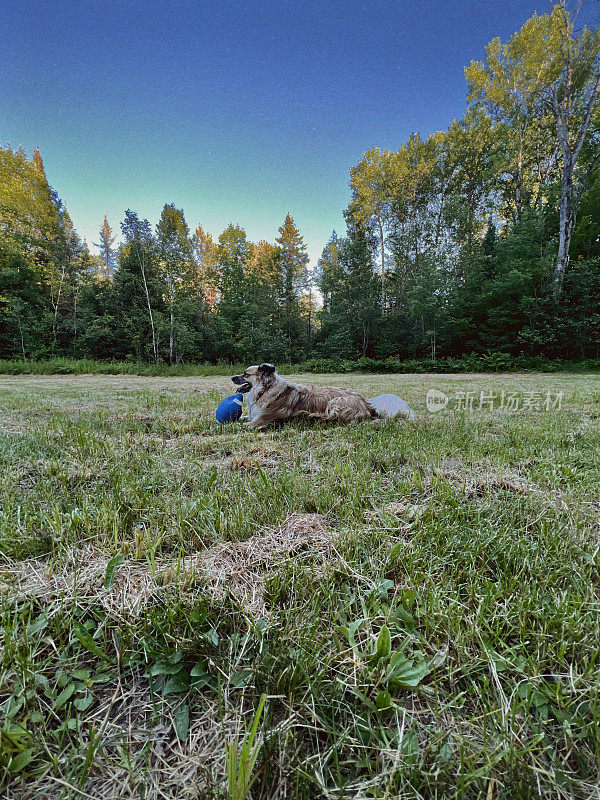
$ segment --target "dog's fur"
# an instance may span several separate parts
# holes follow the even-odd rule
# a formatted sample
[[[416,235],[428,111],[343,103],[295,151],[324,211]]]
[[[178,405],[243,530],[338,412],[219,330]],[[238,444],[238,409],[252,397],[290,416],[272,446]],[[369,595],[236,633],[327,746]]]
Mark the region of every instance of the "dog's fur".
[[[264,363],[259,366],[250,366],[242,374],[233,376],[231,380],[239,387],[239,391],[248,394],[248,427],[258,429],[283,422],[293,417],[304,414],[324,420],[348,423],[368,419],[377,416],[376,412],[360,394],[346,389],[335,387],[311,387],[299,385],[288,381],[277,374],[273,365]]]

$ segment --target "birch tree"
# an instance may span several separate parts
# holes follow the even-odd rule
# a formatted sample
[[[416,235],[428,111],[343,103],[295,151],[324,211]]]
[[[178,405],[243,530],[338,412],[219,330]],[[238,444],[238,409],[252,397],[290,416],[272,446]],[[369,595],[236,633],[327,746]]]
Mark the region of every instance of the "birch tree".
[[[122,249],[122,255],[131,256],[139,269],[151,332],[152,346],[152,357],[155,363],[159,363],[159,355],[157,333],[152,305],[149,282],[149,271],[153,241],[150,225],[147,220],[140,220],[136,213],[128,209],[125,213],[125,219],[121,224],[124,241]]]
[[[379,239],[381,296],[381,308],[385,310],[386,294],[386,230],[389,222],[391,199],[391,187],[390,164],[393,154],[375,147],[365,152],[360,162],[350,169],[350,187],[352,191],[352,198],[347,213],[360,225],[376,231]]]
[[[182,210],[178,209],[172,204],[165,204],[156,231],[159,259],[159,267],[161,276],[166,286],[169,315],[169,361],[172,365],[176,360],[176,348],[175,344],[176,328],[176,303],[178,296],[186,289],[191,288],[193,272],[193,260],[192,243],[190,239],[188,227]]]
[[[503,45],[497,38],[487,47],[485,62],[472,62],[466,71],[471,99],[501,111],[511,123],[512,132],[518,131],[517,141],[522,141],[522,132],[549,112],[554,124],[554,142],[559,154],[558,167],[560,184],[558,250],[551,281],[551,293],[556,301],[560,300],[565,274],[568,267],[570,245],[581,197],[599,157],[599,152],[581,163],[582,152],[592,139],[597,141],[598,130],[592,123],[600,98],[600,29],[592,30],[584,26],[578,34],[575,29],[575,15],[570,14],[563,3],[558,3],[550,14],[532,17]],[[516,178],[521,183],[520,167]]]

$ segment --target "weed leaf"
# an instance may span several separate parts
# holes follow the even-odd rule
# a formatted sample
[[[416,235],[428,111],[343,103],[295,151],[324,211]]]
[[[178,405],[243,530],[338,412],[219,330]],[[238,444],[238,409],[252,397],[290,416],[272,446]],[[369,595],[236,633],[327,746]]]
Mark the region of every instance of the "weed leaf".
[[[396,651],[390,656],[389,669],[387,676],[387,680],[393,685],[404,688],[416,688],[430,671],[425,661],[420,658],[416,664],[410,659],[405,656],[402,652]]]
[[[125,557],[121,554],[116,554],[108,563],[106,569],[104,581],[104,587],[109,589],[112,585],[116,568],[117,566],[122,565],[125,561]]]
[[[76,683],[69,683],[60,693],[54,702],[54,706],[55,710],[59,710],[64,707],[75,691],[76,689]]]
[[[20,772],[25,769],[34,758],[35,748],[29,748],[29,749],[22,751],[12,758],[8,770],[14,774]]]
[[[181,741],[185,741],[188,735],[190,719],[190,711],[188,703],[181,703],[175,710],[173,714],[174,729],[178,737]]]
[[[90,652],[106,660],[110,660],[110,658],[105,654],[92,637],[90,633],[80,624],[76,623],[73,629],[74,634],[84,648]]]

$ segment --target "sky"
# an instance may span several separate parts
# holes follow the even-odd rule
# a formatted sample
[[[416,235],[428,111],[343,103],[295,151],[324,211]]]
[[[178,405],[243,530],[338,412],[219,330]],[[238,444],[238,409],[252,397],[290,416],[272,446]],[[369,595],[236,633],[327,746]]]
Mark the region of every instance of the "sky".
[[[116,232],[128,207],[155,225],[166,202],[183,209],[191,231],[199,223],[216,237],[231,222],[242,225],[251,240],[274,240],[288,210],[303,234],[313,266],[333,229],[344,232],[343,211],[349,200],[349,170],[371,146],[397,149],[413,131],[426,135],[444,128],[467,109],[463,67],[483,56],[485,45],[496,35],[505,41],[535,11],[545,13],[550,5],[522,0],[393,0],[306,0],[213,0],[204,3],[197,0],[43,0],[1,0],[0,13],[3,46],[0,55],[0,145],[23,146],[29,155],[39,145],[49,180],[64,201],[81,237],[94,244],[105,213]]]

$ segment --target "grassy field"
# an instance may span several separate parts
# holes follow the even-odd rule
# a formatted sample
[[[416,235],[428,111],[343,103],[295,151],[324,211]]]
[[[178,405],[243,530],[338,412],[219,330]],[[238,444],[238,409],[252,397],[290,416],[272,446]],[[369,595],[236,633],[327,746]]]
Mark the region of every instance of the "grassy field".
[[[299,421],[265,433],[248,432],[239,424],[221,427],[214,422],[214,407],[232,388],[226,377],[42,376],[0,378],[0,611],[2,619],[0,793],[7,800],[31,798],[303,798],[599,798],[600,741],[600,607],[598,587],[600,486],[600,375],[298,376],[299,380],[349,385],[369,396],[388,391],[403,395],[416,410],[415,422],[366,423],[346,428]],[[541,392],[539,410],[478,410],[480,392]],[[475,393],[474,411],[426,412],[427,389]],[[541,396],[562,392],[562,409],[543,410]]]

